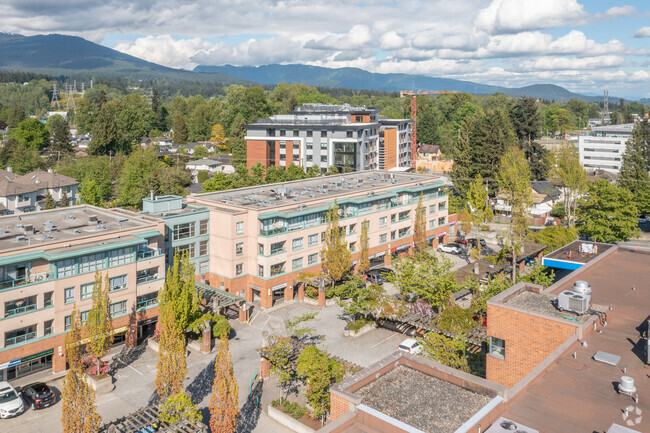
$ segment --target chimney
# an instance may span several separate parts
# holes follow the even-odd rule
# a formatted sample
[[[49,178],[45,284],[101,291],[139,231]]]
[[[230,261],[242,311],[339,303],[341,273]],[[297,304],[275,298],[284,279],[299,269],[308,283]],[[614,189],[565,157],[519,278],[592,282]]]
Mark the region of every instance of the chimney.
[[[8,172],[13,173],[11,165],[10,167],[9,165],[6,169]]]
[[[154,192],[153,188],[151,191],[150,189],[150,198],[153,202],[155,199]]]

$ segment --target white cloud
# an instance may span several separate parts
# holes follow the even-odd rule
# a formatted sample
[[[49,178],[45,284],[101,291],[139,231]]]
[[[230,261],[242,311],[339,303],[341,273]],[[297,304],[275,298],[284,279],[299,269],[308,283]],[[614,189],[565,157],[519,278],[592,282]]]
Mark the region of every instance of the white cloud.
[[[622,6],[616,6],[609,9],[604,13],[600,14],[595,14],[594,16],[595,20],[608,19],[614,19],[627,16],[631,16],[637,14],[638,12],[634,6],[628,5]]]
[[[565,25],[582,23],[587,19],[588,15],[583,6],[575,0],[493,0],[487,8],[480,10],[474,21],[474,25],[479,29],[492,34],[520,32],[522,31],[565,26]]]
[[[383,34],[380,38],[380,48],[384,50],[393,50],[405,47],[406,42],[404,38],[395,31],[390,31]]]
[[[368,46],[372,39],[370,29],[364,25],[354,25],[347,34],[331,34],[319,40],[310,40],[305,44],[305,48],[331,50],[357,50]]]
[[[642,27],[636,30],[633,36],[633,37],[637,38],[650,37],[650,26],[645,26],[647,27]]]
[[[174,39],[168,35],[162,35],[160,36],[148,36],[139,38],[132,42],[128,41],[124,41],[117,44],[114,48],[119,51],[156,63],[177,68],[190,68],[197,65],[189,61],[189,53],[194,53],[215,48],[214,44],[203,40],[201,38],[183,39]]]
[[[594,69],[614,67],[621,67],[624,63],[624,58],[621,56],[608,55],[610,56],[590,57],[584,58],[555,56],[541,57],[521,62],[520,66],[523,70],[530,71],[557,70],[577,70]]]

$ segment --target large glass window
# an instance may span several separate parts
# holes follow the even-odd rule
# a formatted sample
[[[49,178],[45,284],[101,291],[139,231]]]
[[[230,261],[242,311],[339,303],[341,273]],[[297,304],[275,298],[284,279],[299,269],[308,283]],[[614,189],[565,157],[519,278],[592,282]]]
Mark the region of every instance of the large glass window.
[[[271,266],[271,276],[275,276],[281,274],[285,272],[284,265],[286,263],[282,262],[284,263],[276,264]]]
[[[292,260],[292,269],[293,271],[297,270],[302,269],[303,265],[303,258],[301,257]]]
[[[127,301],[125,300],[123,301],[122,301],[110,304],[109,309],[111,317],[112,318],[114,318],[120,316],[125,315],[127,311]]]
[[[127,275],[120,275],[122,276],[117,276],[109,279],[110,288],[109,291],[116,291],[124,289],[128,288],[127,287]]]
[[[208,254],[208,240],[204,240],[199,242],[199,256],[202,256]]]
[[[308,265],[311,266],[316,264],[317,262],[318,264],[318,253],[313,253],[308,256]]]
[[[80,287],[80,298],[81,300],[90,299],[92,296],[93,291],[94,283],[85,283],[87,284],[82,284]]]
[[[58,278],[73,276],[75,273],[75,259],[66,259],[68,260],[57,261],[57,268]]]
[[[489,351],[490,355],[500,358],[505,359],[505,340],[494,337],[490,337],[489,346]]]
[[[186,223],[174,225],[173,230],[173,240],[185,239],[191,237],[195,236],[195,226],[194,222],[189,222],[191,223]]]
[[[294,250],[298,250],[303,248],[303,238],[301,237],[299,238],[293,239],[292,244],[292,249]]]
[[[105,266],[104,253],[98,253],[96,254],[92,254],[85,256],[81,256],[79,263],[79,272],[82,273],[93,272],[97,270],[103,269]]]
[[[313,234],[308,236],[308,244],[310,247],[313,246],[318,245],[318,234]]]
[[[202,220],[198,223],[200,224],[199,233],[201,235],[207,234],[208,232],[208,220],[206,219],[207,220]]]
[[[133,259],[133,250],[130,248],[123,248],[111,251],[109,255],[109,266],[113,267],[129,263],[131,263]]]
[[[74,287],[64,288],[64,303],[66,304],[73,303],[74,301]]]

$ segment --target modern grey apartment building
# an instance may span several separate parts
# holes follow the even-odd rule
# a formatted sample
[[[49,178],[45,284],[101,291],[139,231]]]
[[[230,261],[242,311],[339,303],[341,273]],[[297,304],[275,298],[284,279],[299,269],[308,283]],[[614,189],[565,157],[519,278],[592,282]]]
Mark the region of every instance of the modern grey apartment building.
[[[332,165],[340,169],[347,166],[356,171],[411,166],[410,144],[411,119],[383,119],[378,115],[379,109],[372,107],[354,107],[346,105],[305,104],[286,115],[278,115],[246,125],[247,131],[247,160],[249,168],[259,162],[263,165],[285,167],[293,163],[304,168],[309,168],[315,165],[325,172]]]
[[[592,128],[592,132],[588,135],[581,135],[578,140],[579,150],[579,159],[582,166],[588,170],[602,169],[614,173],[618,173],[621,167],[627,143],[634,127],[634,123],[611,125]]]

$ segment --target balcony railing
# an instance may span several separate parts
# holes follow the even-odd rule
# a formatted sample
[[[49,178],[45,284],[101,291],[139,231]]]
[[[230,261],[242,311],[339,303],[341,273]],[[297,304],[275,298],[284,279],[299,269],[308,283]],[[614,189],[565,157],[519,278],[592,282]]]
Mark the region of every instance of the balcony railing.
[[[162,249],[159,248],[155,249],[150,249],[142,251],[138,251],[137,254],[137,261],[145,260],[159,255],[161,254],[161,250]]]
[[[40,273],[36,274],[32,274],[18,279],[12,279],[0,282],[0,290],[9,289],[28,284],[38,283],[51,280],[52,276],[48,273]]]
[[[25,313],[32,311],[34,311],[37,309],[37,305],[38,304],[34,303],[33,304],[23,305],[19,307],[16,307],[12,309],[6,309],[4,318],[17,315]]]
[[[25,334],[13,337],[7,338],[5,340],[5,347],[7,347],[22,343],[28,341],[32,340],[36,338],[36,331],[32,332],[30,332]]]
[[[53,334],[53,326],[48,327],[44,328],[44,335],[48,335]]]
[[[136,279],[137,284],[140,284],[155,280],[157,280],[159,277],[158,273],[154,274],[141,275],[137,276],[137,281]]]
[[[148,308],[152,306],[157,305],[157,298],[150,298],[152,299],[141,300],[137,302],[137,309],[143,309]]]
[[[271,268],[271,276],[274,276],[279,275],[285,273],[285,268],[283,267],[279,268]]]

